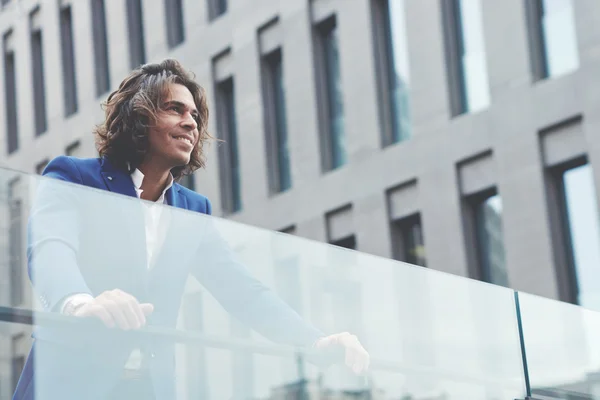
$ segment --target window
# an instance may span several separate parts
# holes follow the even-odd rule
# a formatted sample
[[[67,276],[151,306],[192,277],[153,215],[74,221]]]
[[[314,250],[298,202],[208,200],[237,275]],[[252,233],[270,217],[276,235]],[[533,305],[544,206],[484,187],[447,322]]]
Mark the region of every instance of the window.
[[[476,277],[481,280],[491,283],[504,286],[508,286],[508,275],[506,267],[505,259],[502,222],[502,200],[494,188],[480,193],[472,195],[467,198],[467,203],[470,209],[470,219],[472,223],[472,239],[471,241],[474,246],[477,266]]]
[[[490,98],[482,20],[481,5],[481,0],[442,0],[443,9],[445,42],[451,110],[453,116],[471,112],[479,111],[488,107],[490,103]]]
[[[78,104],[75,71],[75,64],[73,38],[73,27],[71,6],[65,6],[60,11],[60,24],[63,77],[63,91],[65,111],[65,116],[67,117],[77,112]]]
[[[3,40],[4,72],[5,91],[4,95],[5,101],[7,144],[7,151],[9,155],[18,149],[18,120],[16,76],[15,55],[12,45],[12,34],[10,32],[4,35]]]
[[[598,211],[597,196],[592,169],[585,159],[581,159],[556,168],[553,172],[553,177],[557,183],[560,209],[560,227],[562,243],[558,243],[558,246],[564,248],[568,266],[570,271],[565,280],[571,284],[571,301],[588,308],[600,311],[600,216]]]
[[[527,10],[530,44],[530,50],[534,79],[538,80],[561,75],[571,72],[579,67],[579,59],[573,5],[573,0],[529,0],[525,2]]]
[[[22,240],[22,204],[16,192],[19,181],[15,180],[9,183],[9,230],[8,234],[9,238],[9,255],[10,277],[10,301],[12,306],[19,306],[23,301],[23,290],[22,285],[23,281],[22,268],[22,261],[21,259],[23,247]]]
[[[110,83],[109,60],[108,50],[107,27],[104,0],[91,0],[94,49],[95,74],[96,82],[96,95],[100,96],[107,92],[110,88]]]
[[[210,20],[212,20],[226,13],[227,11],[228,5],[228,1],[226,0],[208,0],[209,10],[209,16]]]
[[[36,173],[41,175],[49,162],[49,161],[47,158],[36,165],[36,168],[35,166]]]
[[[182,0],[165,0],[164,4],[165,6],[166,23],[168,40],[168,45],[172,48],[183,42],[185,33],[184,30],[184,24]]]
[[[279,49],[263,57],[263,90],[265,102],[264,108],[265,112],[266,134],[267,154],[269,178],[269,184],[271,193],[283,192],[291,188],[291,177],[286,115],[285,93],[282,66],[282,51]]]
[[[65,154],[69,156],[80,156],[81,147],[79,139],[69,145],[65,150]]]
[[[410,104],[409,97],[409,81],[410,83],[408,56],[408,46],[406,33],[405,0],[378,0],[373,2],[374,26],[376,30],[375,42],[376,56],[378,63],[378,87],[380,102],[381,121],[383,129],[383,145],[386,146],[410,138],[411,134]]]
[[[129,41],[130,68],[134,69],[146,63],[145,44],[144,28],[143,21],[144,21],[141,0],[127,0],[126,6]]]
[[[348,249],[356,250],[356,239],[355,235],[351,235],[334,241],[331,241],[330,244]]]
[[[219,167],[222,205],[222,209],[227,213],[232,213],[241,210],[242,205],[241,198],[240,168],[239,163],[237,135],[237,124],[235,112],[234,81],[232,77],[218,83],[216,84],[217,99],[217,122],[219,133],[219,138],[225,142],[220,144],[219,149]]]
[[[426,257],[420,214],[415,214],[392,222],[393,255],[395,259],[401,261],[416,265],[426,267]]]
[[[30,15],[30,28],[31,50],[32,72],[34,108],[35,128],[35,134],[39,135],[43,133],[47,130],[46,105],[44,70],[43,53],[43,41],[40,20],[40,9],[36,8]]]
[[[322,163],[325,171],[336,169],[346,163],[346,149],[344,127],[344,116],[338,43],[338,39],[335,15],[316,26],[316,47],[317,51],[316,58],[318,65],[316,69],[318,73],[319,107],[322,135],[321,145],[322,149]]]

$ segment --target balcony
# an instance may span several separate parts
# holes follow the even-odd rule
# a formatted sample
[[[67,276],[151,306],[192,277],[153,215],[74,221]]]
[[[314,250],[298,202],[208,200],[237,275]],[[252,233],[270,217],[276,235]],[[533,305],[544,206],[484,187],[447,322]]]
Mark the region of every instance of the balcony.
[[[153,392],[162,398],[191,399],[303,399],[442,400],[485,399],[600,399],[600,315],[593,311],[501,287],[234,222],[54,180],[0,169],[0,399],[10,399],[34,341],[35,365],[27,364],[23,379],[35,375],[35,399],[64,399],[76,392],[88,399],[107,397],[135,353],[152,372]],[[58,312],[63,295],[85,292],[95,295],[118,288],[155,307],[143,329],[126,331],[105,327],[99,320],[64,316]],[[312,346],[315,336],[348,331],[355,334],[370,354],[370,368],[365,374],[355,374],[346,364],[341,348],[317,349]],[[148,224],[154,226],[155,251],[148,255],[145,238]]]

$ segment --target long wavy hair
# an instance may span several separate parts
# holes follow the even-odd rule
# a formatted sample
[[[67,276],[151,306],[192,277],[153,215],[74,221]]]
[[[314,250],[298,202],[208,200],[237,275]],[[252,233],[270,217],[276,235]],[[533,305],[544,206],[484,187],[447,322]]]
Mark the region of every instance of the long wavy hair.
[[[147,64],[134,70],[122,81],[117,90],[111,93],[102,105],[105,112],[105,121],[96,127],[94,131],[97,151],[101,157],[106,157],[118,167],[132,171],[141,164],[148,150],[148,129],[157,123],[159,111],[171,84],[181,84],[188,88],[192,95],[199,114],[198,125],[199,139],[191,154],[188,165],[172,168],[171,173],[176,180],[205,166],[204,144],[213,137],[207,131],[209,113],[205,90],[196,82],[194,74],[185,70],[177,60],[167,59],[159,63]]]

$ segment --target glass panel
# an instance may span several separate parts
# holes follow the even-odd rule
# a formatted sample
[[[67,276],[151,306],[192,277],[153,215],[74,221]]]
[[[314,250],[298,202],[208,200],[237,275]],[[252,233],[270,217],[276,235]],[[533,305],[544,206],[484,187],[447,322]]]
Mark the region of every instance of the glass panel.
[[[460,15],[463,43],[462,64],[466,103],[466,109],[470,112],[475,112],[487,108],[490,103],[489,83],[488,81],[484,33],[482,19],[481,4],[480,0],[459,0]]]
[[[392,106],[393,142],[397,142],[411,137],[411,124],[409,90],[410,76],[408,56],[408,43],[406,33],[405,10],[405,1],[391,0],[387,1],[389,24],[390,57],[391,65],[390,80],[389,85],[390,89],[390,102]]]
[[[482,279],[488,282],[504,286],[508,286],[508,276],[505,259],[502,224],[502,202],[499,195],[495,195],[486,199],[477,206],[475,215],[479,260],[482,271]]]
[[[28,227],[29,266],[36,294],[28,293],[25,305],[36,310],[35,361],[22,377],[22,391],[35,373],[35,399],[111,397],[115,390],[130,391],[128,398],[141,400],[144,392],[153,392],[161,399],[274,399],[307,394],[307,398],[372,398],[391,400],[403,398],[447,400],[524,398],[524,384],[513,292],[503,288],[304,239],[112,193],[103,192],[45,177],[20,177]],[[148,325],[142,330],[103,328],[99,320],[58,315],[64,297],[73,293],[88,292],[95,296],[116,289],[129,293],[144,305]],[[356,375],[346,365],[339,348],[315,349],[311,346],[321,335],[347,331],[355,333],[371,355],[371,366],[367,375]],[[119,171],[106,172],[94,183],[100,188],[133,194],[129,176]],[[3,170],[0,174],[0,209],[6,213],[7,186],[17,175]],[[55,162],[49,164],[47,173],[56,177],[62,172]],[[0,222],[0,241],[7,238],[4,222]],[[0,289],[0,300],[6,305],[8,292]],[[152,384],[143,375],[147,368]]]
[[[579,67],[578,44],[577,39],[573,6],[572,0],[542,0],[543,4],[542,29],[544,36],[546,63],[549,76],[557,76],[571,72]]]
[[[592,167],[588,164],[568,170],[564,173],[563,178],[570,243],[577,282],[578,292],[578,303],[582,306],[600,311],[600,232],[598,208]]]
[[[600,364],[600,345],[597,339],[600,335],[600,314],[580,307],[527,294],[520,293],[519,296],[529,374],[533,397],[544,399],[582,399],[595,400],[600,399],[600,382],[599,378]]]

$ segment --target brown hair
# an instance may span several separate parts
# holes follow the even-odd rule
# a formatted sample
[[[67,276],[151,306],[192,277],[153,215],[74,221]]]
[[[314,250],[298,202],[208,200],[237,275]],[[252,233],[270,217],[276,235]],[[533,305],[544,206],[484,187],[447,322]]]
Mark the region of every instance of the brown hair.
[[[181,84],[188,88],[192,95],[199,114],[198,123],[199,139],[191,154],[190,161],[187,165],[174,168],[170,171],[176,180],[205,166],[205,156],[203,150],[203,146],[211,137],[207,130],[209,113],[204,89],[194,81],[195,76],[184,69],[178,61],[171,59],[167,59],[159,63],[144,65],[133,71],[121,83],[118,89],[111,93],[103,104],[105,112],[105,121],[95,129],[96,147],[101,157],[108,157],[117,167],[126,168],[129,163],[131,169],[136,168],[142,161],[148,149],[148,128],[156,123],[162,102],[170,84]]]

